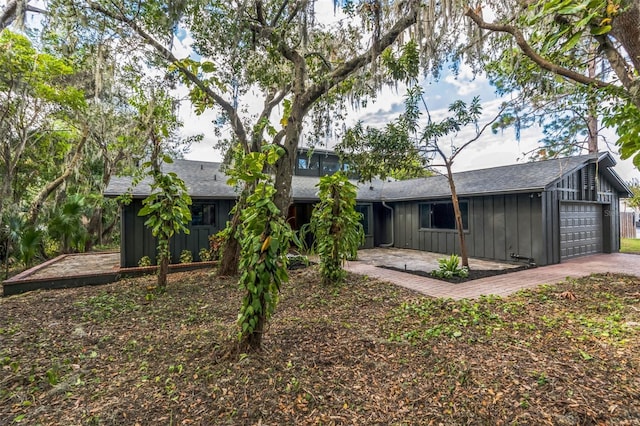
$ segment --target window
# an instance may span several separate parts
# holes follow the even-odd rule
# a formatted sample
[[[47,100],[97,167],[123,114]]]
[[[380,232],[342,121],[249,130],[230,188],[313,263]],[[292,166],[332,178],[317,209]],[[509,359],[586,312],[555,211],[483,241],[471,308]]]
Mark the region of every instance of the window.
[[[419,217],[421,229],[456,229],[455,222],[455,216],[452,202],[435,202],[433,203],[428,203],[420,204]],[[459,204],[461,212],[464,229],[468,229],[468,201],[460,201]]]
[[[298,170],[316,170],[320,167],[318,166],[319,160],[317,156],[313,156],[309,157],[306,153],[298,153],[297,166]]]
[[[216,205],[213,203],[193,203],[191,207],[192,220],[191,225],[194,226],[216,226]]]
[[[325,156],[322,160],[322,174],[325,175],[332,174],[340,170],[340,166],[339,159],[334,156]]]
[[[371,216],[370,212],[371,208],[371,205],[364,205],[360,204],[355,206],[355,211],[363,215],[360,221],[361,225],[362,224],[365,235],[370,235],[370,220]]]

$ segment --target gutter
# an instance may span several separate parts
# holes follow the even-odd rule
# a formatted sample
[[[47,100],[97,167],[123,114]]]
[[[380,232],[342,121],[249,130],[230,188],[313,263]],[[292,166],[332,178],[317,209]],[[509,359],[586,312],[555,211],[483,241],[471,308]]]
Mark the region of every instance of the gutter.
[[[382,206],[390,210],[391,214],[391,241],[390,243],[380,244],[379,247],[386,248],[388,248],[394,246],[394,209],[391,207],[387,205],[385,201],[382,201]]]

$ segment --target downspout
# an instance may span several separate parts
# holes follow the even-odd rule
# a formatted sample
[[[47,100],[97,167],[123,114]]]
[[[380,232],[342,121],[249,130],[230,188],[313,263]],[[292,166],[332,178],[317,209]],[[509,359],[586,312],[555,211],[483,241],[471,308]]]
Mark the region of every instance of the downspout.
[[[379,247],[386,248],[394,246],[394,212],[393,208],[387,205],[385,201],[382,201],[382,206],[390,210],[391,214],[391,242],[389,243],[384,244],[380,244]]]

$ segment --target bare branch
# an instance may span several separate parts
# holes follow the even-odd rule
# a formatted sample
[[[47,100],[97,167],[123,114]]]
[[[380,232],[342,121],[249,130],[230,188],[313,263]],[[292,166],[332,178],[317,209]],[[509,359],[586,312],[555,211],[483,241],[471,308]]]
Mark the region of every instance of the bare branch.
[[[478,131],[475,137],[469,140],[465,143],[453,153],[448,161],[452,163],[456,156],[465,148],[470,144],[478,140],[487,128],[493,124],[500,116],[504,112],[508,105],[508,103],[503,103],[500,109],[497,114]]]

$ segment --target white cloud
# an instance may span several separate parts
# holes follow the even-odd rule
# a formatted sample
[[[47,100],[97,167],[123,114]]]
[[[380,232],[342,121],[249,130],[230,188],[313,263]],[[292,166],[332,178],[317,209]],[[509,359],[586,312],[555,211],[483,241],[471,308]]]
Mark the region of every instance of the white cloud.
[[[470,67],[466,64],[462,64],[457,75],[451,74],[446,75],[444,79],[445,82],[453,86],[457,89],[456,94],[459,96],[464,97],[479,91],[483,85],[485,87],[488,83],[486,77],[483,75],[475,75]]]

